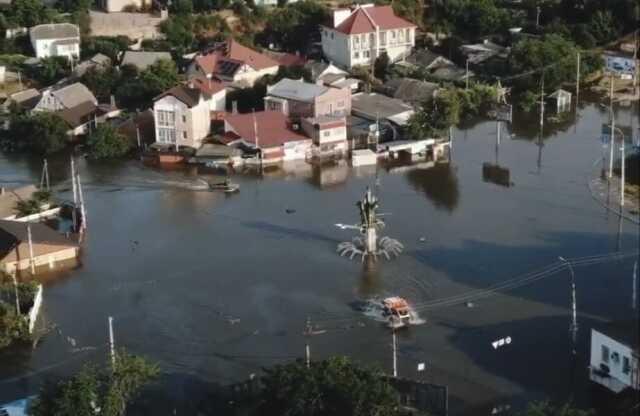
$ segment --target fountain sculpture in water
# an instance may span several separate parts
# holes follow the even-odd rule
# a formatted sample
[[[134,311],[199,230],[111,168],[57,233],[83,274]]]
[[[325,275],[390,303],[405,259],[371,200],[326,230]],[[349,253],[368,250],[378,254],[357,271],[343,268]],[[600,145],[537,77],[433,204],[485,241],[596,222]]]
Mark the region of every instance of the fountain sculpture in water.
[[[362,201],[356,202],[360,212],[361,221],[359,225],[351,226],[342,226],[342,228],[354,228],[360,230],[362,237],[355,237],[352,241],[340,243],[337,248],[338,253],[342,256],[347,256],[351,259],[357,256],[361,256],[362,260],[369,259],[376,261],[379,256],[384,256],[389,260],[392,255],[398,256],[404,248],[400,242],[394,239],[385,236],[378,239],[377,232],[385,226],[384,222],[378,216],[376,211],[378,207],[378,200],[368,187],[365,195]]]

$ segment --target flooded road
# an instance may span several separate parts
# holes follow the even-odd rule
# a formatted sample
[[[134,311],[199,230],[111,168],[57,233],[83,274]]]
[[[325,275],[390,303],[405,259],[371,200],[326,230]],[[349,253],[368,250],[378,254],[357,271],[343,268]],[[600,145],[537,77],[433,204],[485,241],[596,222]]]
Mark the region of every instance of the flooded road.
[[[342,354],[390,371],[392,362],[390,330],[353,308],[354,302],[395,293],[421,305],[494,285],[557,262],[558,256],[572,258],[638,249],[638,225],[620,221],[592,199],[586,184],[595,160],[604,154],[598,133],[607,116],[597,105],[582,107],[577,125],[570,121],[549,127],[540,142],[534,126],[504,132],[496,152],[496,122],[482,122],[456,131],[452,164],[379,167],[377,189],[387,226],[382,233],[402,241],[406,249],[398,259],[367,266],[336,255],[336,245],[353,237],[354,231],[333,226],[358,222],[357,202],[367,186],[376,184],[376,169],[351,170],[346,164],[319,168],[300,166],[261,175],[233,177],[242,189],[235,195],[190,191],[185,188],[198,178],[190,171],[161,172],[133,162],[100,164],[79,160],[88,211],[88,233],[79,268],[46,278],[43,325],[55,327],[34,350],[8,350],[0,354],[0,402],[36,392],[44,378],[69,374],[88,361],[103,362],[107,354],[107,316],[114,316],[116,345],[158,361],[165,373],[173,375],[170,397],[194,403],[199,399],[187,380],[224,384],[242,380],[266,366],[304,357],[304,329],[307,318],[327,332],[311,338],[312,360]],[[571,374],[569,327],[569,274],[565,270],[488,297],[421,310],[425,324],[399,333],[399,374],[449,386],[451,414],[489,414],[493,406],[540,398],[565,399],[573,394],[580,404],[589,405],[587,374],[590,328],[594,322],[630,317],[633,259],[576,267],[579,332],[575,376]],[[0,179],[5,186],[39,181],[40,161],[0,156]],[[67,160],[49,160],[52,183],[70,199]],[[511,345],[494,351],[491,342],[510,335]],[[617,119],[625,125],[635,112],[620,109]],[[426,371],[417,375],[416,364],[426,362]]]

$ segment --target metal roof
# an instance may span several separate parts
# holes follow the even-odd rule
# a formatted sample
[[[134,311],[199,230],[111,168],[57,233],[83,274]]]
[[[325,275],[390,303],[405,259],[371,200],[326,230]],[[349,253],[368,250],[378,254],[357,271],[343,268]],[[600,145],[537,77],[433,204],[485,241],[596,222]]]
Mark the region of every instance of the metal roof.
[[[97,104],[97,99],[89,89],[83,84],[78,82],[66,86],[56,90],[51,91],[51,95],[57,98],[62,104],[67,109],[75,107],[85,102],[89,101]]]
[[[299,80],[294,80],[285,78],[273,85],[267,87],[267,96],[274,96],[292,100],[309,102],[314,100],[317,97],[327,92],[329,88],[324,86],[304,82]]]
[[[52,39],[79,38],[80,34],[78,26],[68,23],[60,23],[58,24],[46,24],[35,26],[30,29],[30,37],[35,40]]]

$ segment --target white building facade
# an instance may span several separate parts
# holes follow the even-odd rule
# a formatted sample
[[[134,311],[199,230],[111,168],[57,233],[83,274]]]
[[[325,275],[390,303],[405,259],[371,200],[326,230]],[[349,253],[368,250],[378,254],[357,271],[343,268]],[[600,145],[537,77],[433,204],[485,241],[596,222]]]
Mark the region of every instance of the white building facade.
[[[615,338],[593,328],[591,332],[590,375],[590,380],[602,385],[615,393],[619,393],[623,390],[629,387],[636,390],[640,389],[638,357],[638,353],[632,349],[630,345],[621,339]]]
[[[56,56],[61,56],[70,59],[77,59],[80,55],[80,37],[79,26],[67,23],[61,23],[57,24],[46,24],[35,26],[30,29],[30,41],[38,59]]]
[[[154,112],[155,132],[156,143],[176,147],[185,146],[198,149],[201,145],[203,139],[209,135],[211,123],[210,108],[210,99],[199,91],[187,95],[181,91],[187,87],[178,86],[172,89],[155,99],[153,108]]]
[[[364,66],[373,64],[378,56],[386,53],[393,63],[409,56],[415,44],[415,25],[395,15],[391,6],[358,5],[355,9],[344,9],[334,10],[332,26],[324,26],[322,32],[322,47],[325,57],[330,61],[344,68],[352,68],[356,66]]]

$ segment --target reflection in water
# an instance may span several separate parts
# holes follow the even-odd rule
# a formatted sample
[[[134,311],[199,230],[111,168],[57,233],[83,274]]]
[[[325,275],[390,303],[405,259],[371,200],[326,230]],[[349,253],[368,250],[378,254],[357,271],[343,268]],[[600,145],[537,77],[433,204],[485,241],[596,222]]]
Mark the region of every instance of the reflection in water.
[[[312,176],[310,180],[312,184],[320,189],[326,188],[346,183],[349,172],[349,167],[346,160],[337,160],[324,163],[314,164],[312,167]]]
[[[498,165],[495,165],[488,162],[484,162],[482,168],[482,176],[484,182],[492,183],[500,186],[509,187],[514,184],[510,181],[510,171],[508,168],[504,168]]]
[[[407,173],[407,178],[409,182],[415,189],[423,192],[434,204],[438,208],[443,208],[451,212],[457,207],[459,200],[459,186],[456,172],[451,164],[437,164],[429,169],[418,169],[412,170]]]
[[[358,292],[359,295],[364,298],[373,296],[379,294],[381,289],[381,282],[377,267],[377,263],[368,258],[362,263],[362,267],[359,281]]]

